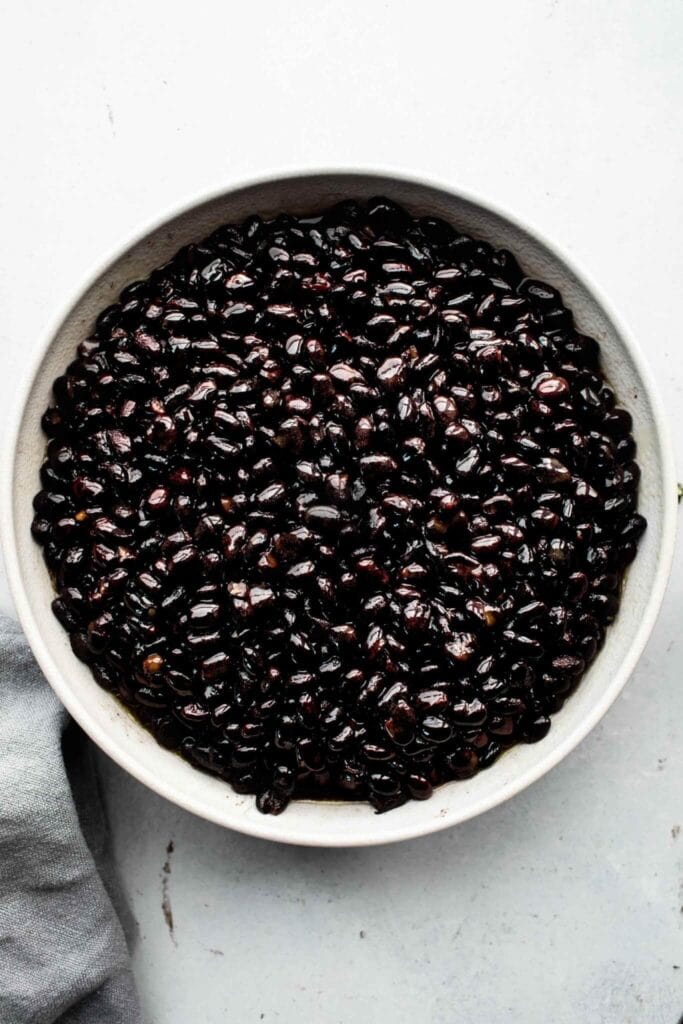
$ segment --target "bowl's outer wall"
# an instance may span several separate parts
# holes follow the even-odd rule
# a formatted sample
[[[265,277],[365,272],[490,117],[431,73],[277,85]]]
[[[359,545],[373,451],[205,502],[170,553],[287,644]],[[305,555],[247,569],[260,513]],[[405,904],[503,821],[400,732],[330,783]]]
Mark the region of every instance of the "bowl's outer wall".
[[[340,172],[276,179],[239,188],[200,204],[151,231],[111,264],[76,302],[53,336],[31,385],[18,426],[18,440],[11,469],[11,503],[4,526],[8,572],[22,623],[43,670],[67,708],[93,738],[116,761],[157,792],[210,820],[256,835],[296,843],[338,846],[387,842],[429,832],[456,823],[492,807],[535,780],[571,750],[602,715],[625,682],[650,632],[663,591],[672,551],[675,502],[673,470],[657,400],[640,359],[593,293],[555,253],[519,226],[482,205],[436,187],[391,177]],[[66,634],[49,610],[53,594],[39,547],[31,539],[32,498],[39,485],[38,473],[45,447],[39,419],[50,400],[52,382],[73,358],[78,342],[89,334],[96,313],[115,300],[123,286],[148,274],[188,242],[200,239],[225,222],[238,221],[252,213],[312,212],[347,196],[362,198],[380,193],[390,195],[414,213],[440,216],[473,235],[514,251],[526,273],[557,286],[581,329],[600,341],[604,371],[633,417],[642,477],[639,505],[649,524],[637,558],[627,574],[621,611],[600,654],[540,745],[515,747],[489,769],[470,780],[441,787],[429,802],[411,802],[387,815],[377,816],[366,803],[294,802],[280,818],[266,817],[255,810],[253,798],[237,795],[225,784],[201,773],[161,747],[110,695],[103,691],[73,654]]]

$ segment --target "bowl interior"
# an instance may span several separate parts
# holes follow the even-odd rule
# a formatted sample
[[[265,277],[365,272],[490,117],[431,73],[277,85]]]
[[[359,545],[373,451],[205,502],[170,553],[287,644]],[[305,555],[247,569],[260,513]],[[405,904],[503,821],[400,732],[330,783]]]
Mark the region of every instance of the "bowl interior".
[[[291,842],[339,846],[385,842],[426,833],[480,813],[528,785],[564,756],[597,721],[624,684],[651,628],[664,585],[671,544],[669,522],[674,489],[651,388],[633,351],[597,298],[560,257],[518,225],[475,202],[422,183],[375,175],[335,173],[279,178],[226,192],[157,226],[116,258],[76,301],[51,338],[24,404],[11,471],[11,506],[5,518],[8,568],[22,623],[43,670],[74,717],[110,756],[151,788],[184,807],[218,823],[259,836]],[[198,771],[164,749],[108,694],[100,688],[72,652],[66,634],[49,610],[53,593],[40,550],[28,531],[45,441],[38,424],[49,401],[52,381],[71,360],[77,343],[88,334],[98,311],[115,300],[123,285],[147,275],[185,243],[202,238],[222,223],[241,219],[251,213],[310,212],[348,196],[361,198],[383,193],[403,203],[413,213],[443,216],[465,231],[513,251],[527,274],[549,282],[561,291],[581,330],[596,337],[601,345],[604,371],[633,416],[642,476],[639,504],[649,523],[637,558],[627,575],[622,608],[601,652],[541,744],[515,747],[490,768],[468,781],[444,785],[425,803],[412,802],[386,815],[376,815],[366,803],[295,802],[278,818],[263,816],[255,808],[253,798],[235,794],[229,786]]]

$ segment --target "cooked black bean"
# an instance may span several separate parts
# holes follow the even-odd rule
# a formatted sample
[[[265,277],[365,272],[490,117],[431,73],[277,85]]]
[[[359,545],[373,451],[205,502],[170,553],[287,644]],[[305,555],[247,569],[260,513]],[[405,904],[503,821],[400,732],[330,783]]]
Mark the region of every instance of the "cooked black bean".
[[[511,254],[473,240],[437,218],[413,218],[388,198],[347,201],[315,217],[249,218],[183,250],[103,312],[54,388],[54,402],[41,419],[48,441],[32,527],[58,591],[52,609],[100,684],[120,697],[165,746],[256,798],[260,811],[278,815],[291,799],[313,795],[368,801],[380,812],[429,795],[440,782],[470,778],[515,742],[538,742],[594,657],[618,609],[622,577],[646,525],[636,506],[639,478],[631,420],[600,373],[598,343],[578,333],[556,289],[525,277]]]

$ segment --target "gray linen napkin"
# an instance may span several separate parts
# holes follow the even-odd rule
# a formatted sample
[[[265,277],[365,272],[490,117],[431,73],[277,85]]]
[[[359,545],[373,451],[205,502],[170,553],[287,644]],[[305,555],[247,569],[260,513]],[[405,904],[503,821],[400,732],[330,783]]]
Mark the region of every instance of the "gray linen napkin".
[[[0,1024],[139,1024],[141,1018],[123,930],[100,872],[105,871],[104,824],[86,738],[69,721],[67,714],[40,673],[17,624],[0,615]]]

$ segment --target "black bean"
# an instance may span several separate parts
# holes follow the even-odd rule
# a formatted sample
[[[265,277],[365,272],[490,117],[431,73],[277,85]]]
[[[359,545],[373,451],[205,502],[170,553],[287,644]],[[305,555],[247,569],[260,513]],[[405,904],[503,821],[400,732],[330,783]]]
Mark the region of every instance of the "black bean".
[[[530,743],[538,742],[546,736],[550,728],[551,723],[550,719],[547,715],[540,714],[526,719],[522,722],[521,736],[524,741]]]
[[[212,625],[220,619],[221,610],[220,605],[214,602],[206,601],[201,601],[192,606],[189,610],[188,616],[190,623],[204,625]]]
[[[415,735],[416,717],[415,712],[405,699],[400,698],[392,703],[390,717],[385,720],[384,728],[393,742],[401,746],[409,744]]]
[[[49,440],[31,529],[60,590],[52,605],[79,658],[90,664],[99,683],[126,702],[162,743],[242,791],[256,793],[260,811],[279,814],[291,799],[306,795],[367,799],[380,812],[428,795],[443,781],[470,778],[513,742],[537,742],[596,654],[618,609],[622,573],[633,558],[646,523],[637,510],[638,471],[630,416],[600,374],[598,343],[578,333],[555,288],[526,278],[511,254],[471,238],[435,217],[414,218],[392,201],[378,196],[366,203],[345,201],[316,217],[249,218],[240,226],[225,225],[122,293],[119,302],[104,311],[53,389],[54,401],[41,420]]]
[[[406,784],[409,792],[413,799],[422,800],[428,799],[432,795],[433,787],[430,781],[425,775],[413,772],[409,774]]]
[[[403,381],[405,374],[405,365],[401,357],[389,357],[380,365],[377,371],[377,379],[387,389],[394,390],[399,387]]]
[[[316,529],[335,529],[341,521],[341,513],[336,507],[328,505],[312,505],[306,509],[305,518],[308,525]]]
[[[448,754],[446,758],[446,762],[449,774],[454,779],[464,780],[473,776],[479,768],[479,757],[476,751],[468,746],[459,746],[453,752]]]
[[[501,537],[497,534],[484,534],[476,537],[471,543],[471,551],[478,556],[494,556],[497,551],[502,547],[503,541]]]
[[[282,501],[286,494],[286,488],[284,484],[279,482],[275,482],[270,484],[256,496],[259,504],[266,507],[279,505]]]
[[[359,461],[361,472],[370,479],[385,478],[396,472],[398,468],[398,464],[391,456],[383,454],[374,454],[361,457]]]
[[[461,700],[454,703],[450,709],[453,722],[458,725],[465,726],[480,726],[486,721],[487,715],[487,708],[480,700],[476,698],[470,701]]]
[[[185,545],[173,552],[169,559],[169,565],[172,570],[177,572],[184,571],[188,571],[196,565],[198,554],[197,549],[192,545]]]
[[[442,717],[434,715],[429,715],[422,720],[420,728],[423,736],[428,740],[438,743],[443,743],[449,741],[453,733],[453,729],[446,719]]]
[[[372,792],[383,797],[391,797],[397,795],[400,791],[400,781],[393,775],[382,772],[372,772],[369,777],[369,782]]]
[[[477,641],[475,636],[471,633],[463,632],[464,633],[455,634],[451,640],[444,645],[445,651],[456,664],[464,664],[470,661],[474,654],[477,648]]]
[[[448,695],[442,690],[423,690],[416,695],[415,700],[416,706],[424,711],[433,712],[443,712],[448,706]]]
[[[230,666],[230,657],[223,651],[219,651],[202,660],[200,667],[202,679],[206,682],[212,682],[226,677]]]

